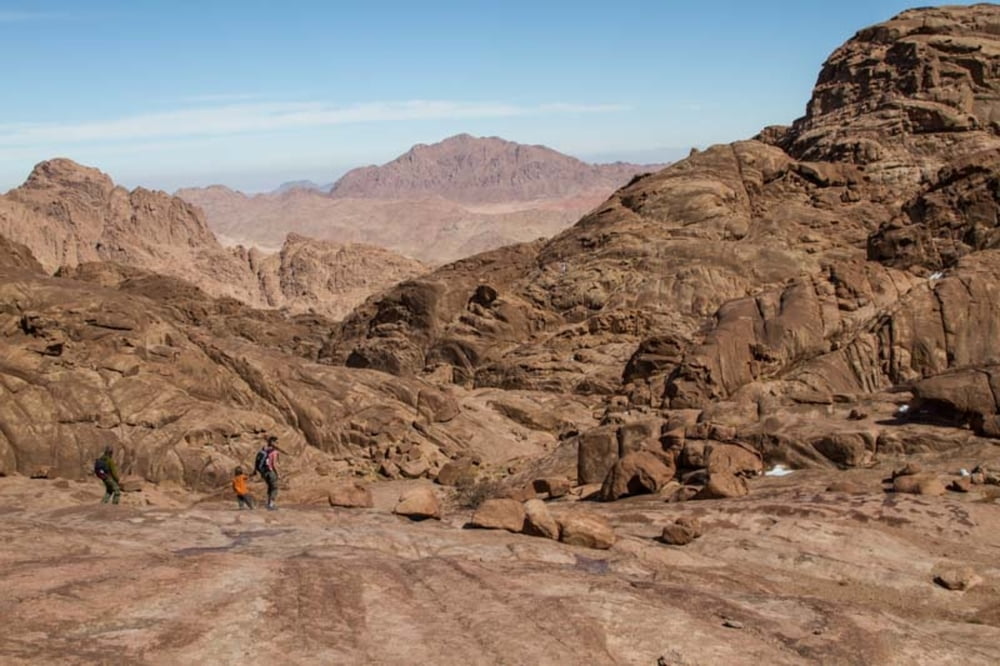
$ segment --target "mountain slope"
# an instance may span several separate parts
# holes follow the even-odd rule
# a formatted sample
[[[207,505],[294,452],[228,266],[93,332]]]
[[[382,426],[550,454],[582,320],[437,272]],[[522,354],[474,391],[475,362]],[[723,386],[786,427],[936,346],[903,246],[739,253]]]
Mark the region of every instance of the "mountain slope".
[[[519,144],[496,137],[481,138],[460,134],[430,145],[419,144],[386,165],[364,167],[352,170],[339,179],[330,190],[331,196],[339,198],[417,199],[435,196],[466,204],[492,203],[561,198],[595,190],[611,190],[623,184],[636,174],[651,170],[639,165],[620,163],[604,165],[591,165],[543,146]]]
[[[791,127],[769,127],[754,139],[711,148],[633,182],[553,240],[473,257],[399,286],[355,311],[327,352],[332,359],[407,375],[435,374],[468,386],[531,389],[607,397],[608,404],[650,411],[648,419],[677,427],[683,409],[700,410],[700,421],[730,423],[747,443],[795,443],[782,454],[857,464],[875,449],[873,439],[851,455],[821,443],[818,420],[836,413],[825,434],[847,427],[848,408],[816,413],[809,403],[876,399],[880,392],[900,385],[921,396],[921,380],[957,368],[988,365],[1000,358],[1000,294],[998,244],[1000,145],[995,123],[1000,114],[1000,42],[993,27],[1000,21],[1000,7],[980,5],[906,12],[888,22],[862,31],[832,55],[821,73],[806,115]],[[959,423],[975,414],[985,433],[1000,406],[979,401],[953,407]],[[924,405],[948,405],[937,389]],[[399,322],[391,328],[371,325],[381,321]]]
[[[381,248],[359,245],[333,245],[298,236],[277,239],[282,249],[272,257],[258,251],[223,248],[197,208],[179,198],[139,188],[129,192],[96,169],[85,167],[64,158],[39,163],[24,184],[0,197],[0,235],[27,246],[47,271],[66,270],[88,262],[111,262],[188,280],[214,296],[227,296],[257,307],[286,308],[293,312],[316,312],[337,318],[370,295],[398,281],[425,271],[421,264]]]
[[[181,189],[175,194],[203,209],[210,225],[223,242],[270,249],[278,247],[288,232],[341,243],[364,243],[384,247],[427,263],[438,264],[507,245],[551,236],[566,228],[638,173],[658,168],[628,164],[590,165],[542,146],[526,146],[496,138],[482,139],[460,135],[430,146],[418,146],[385,166],[355,169],[335,184],[330,195],[299,188],[283,192],[249,196],[222,186]]]

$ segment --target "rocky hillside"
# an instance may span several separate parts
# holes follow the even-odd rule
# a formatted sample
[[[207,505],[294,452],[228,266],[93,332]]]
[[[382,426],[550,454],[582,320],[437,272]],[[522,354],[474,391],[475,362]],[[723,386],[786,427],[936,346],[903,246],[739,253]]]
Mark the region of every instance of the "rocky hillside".
[[[494,249],[400,282],[334,324],[321,316],[255,308],[169,275],[106,260],[108,249],[160,261],[197,257],[198,213],[166,197],[120,191],[89,172],[71,187],[41,181],[3,199],[0,272],[0,574],[11,635],[0,640],[0,662],[105,661],[110,649],[127,662],[222,663],[247,650],[291,662],[367,663],[876,664],[998,663],[1000,439],[1000,6],[912,10],[855,35],[825,63],[804,118],[747,140],[710,148],[664,170],[634,180],[557,237]],[[351,247],[319,246],[292,235],[276,259],[251,250],[226,255],[248,270],[262,299],[273,293],[311,307],[308,284],[349,291],[359,282],[330,263],[365,264]],[[236,464],[246,465],[269,433],[280,437],[281,511],[237,512],[227,482]],[[115,447],[128,490],[119,506],[101,506],[91,461],[109,443]],[[133,225],[151,222],[164,206],[172,212],[151,243]],[[4,237],[18,220],[53,233]]]
[[[479,255],[404,284],[356,311],[326,353],[334,360],[409,376],[447,376],[460,385],[606,397],[613,413],[604,431],[614,434],[622,419],[643,419],[651,433],[715,422],[734,427],[736,440],[796,462],[858,464],[894,447],[894,430],[868,417],[874,403],[893,413],[903,391],[913,399],[911,415],[970,423],[981,433],[994,433],[997,406],[989,391],[1000,354],[997,233],[998,205],[1000,53],[1000,9],[990,4],[971,7],[907,11],[887,23],[862,30],[826,61],[805,116],[789,127],[769,127],[753,139],[711,148],[626,186],[574,226],[550,241]],[[972,395],[953,391],[971,370],[985,389]],[[851,435],[831,445],[828,436],[841,430]]]
[[[252,309],[230,298],[214,299],[187,282],[135,268],[105,262],[83,263],[55,278],[42,273],[23,247],[4,241],[0,246],[0,474],[18,473],[77,478],[88,475],[88,464],[102,446],[112,443],[123,453],[126,474],[153,482],[173,481],[194,488],[216,488],[238,463],[246,464],[265,432],[278,434],[288,455],[287,470],[313,477],[352,470],[371,475],[381,468],[418,477],[434,472],[452,456],[474,454],[485,462],[544,452],[566,424],[591,420],[587,401],[550,395],[537,403],[515,393],[493,396],[488,392],[453,394],[422,381],[316,363],[332,324],[317,316],[289,317],[278,312]],[[526,427],[502,414],[506,407],[530,422],[546,422],[541,414],[551,410],[564,415],[543,426]],[[285,250],[291,255],[307,251],[293,243]]]
[[[337,319],[342,317],[373,294],[380,292],[394,284],[425,272],[428,268],[419,262],[375,246],[321,241],[290,233],[278,253],[266,254],[254,249],[237,248],[234,253],[245,261],[257,278],[263,297],[270,306],[280,308],[293,314],[318,313]]]
[[[426,270],[422,264],[377,247],[316,241],[296,235],[277,240],[280,250],[272,255],[253,250],[223,248],[209,229],[201,212],[178,197],[138,188],[130,192],[112,182],[108,175],[63,158],[37,164],[25,184],[0,197],[0,235],[25,245],[48,273],[70,270],[86,262],[110,262],[187,280],[211,295],[231,297],[256,307],[283,308],[293,313],[312,312],[338,318],[373,293]]]
[[[440,264],[507,245],[552,236],[568,227],[636,175],[659,167],[628,164],[590,165],[542,146],[527,146],[495,138],[476,138],[463,134],[429,146],[419,145],[387,165],[352,170],[333,186],[329,196],[315,190],[298,188],[251,196],[220,186],[180,189],[176,195],[204,210],[210,226],[225,244],[277,248],[287,232],[343,243],[363,243],[383,247],[427,263]]]
[[[386,165],[355,168],[336,181],[330,190],[331,196],[338,198],[361,198],[389,200],[426,198],[436,196],[466,204],[500,203],[562,198],[594,190],[609,191],[623,184],[636,174],[650,171],[652,167],[623,163],[591,165],[541,145],[525,145],[495,137],[483,138],[460,134],[430,145],[419,144]]]
[[[580,218],[585,212],[605,199],[608,191],[595,195],[583,195],[570,199],[533,204],[527,207],[498,205],[473,209],[439,198],[391,201],[348,199],[333,199],[319,192],[298,189],[280,194],[248,195],[220,186],[179,190],[177,195],[203,209],[213,230],[224,244],[253,246],[269,252],[279,248],[287,234],[296,234],[337,243],[357,243],[383,248],[432,264],[438,264],[506,245],[555,235]]]
[[[1000,356],[996,237],[1000,148],[996,120],[1000,45],[993,29],[1000,8],[976,7],[912,11],[857,34],[825,63],[805,116],[789,127],[768,127],[753,139],[711,148],[656,173],[636,179],[558,237],[486,252],[405,281],[359,306],[336,328],[315,317],[298,318],[285,331],[280,314],[255,312],[141,268],[82,262],[88,252],[122,252],[135,224],[166,206],[178,223],[151,230],[162,243],[136,244],[141,254],[201,247],[178,229],[212,240],[195,210],[162,194],[127,193],[91,172],[54,179],[68,164],[41,165],[26,185],[5,197],[5,221],[34,219],[64,230],[53,247],[27,233],[17,238],[51,264],[60,256],[77,256],[78,268],[62,270],[65,282],[42,276],[20,246],[9,245],[5,268],[23,276],[5,283],[10,340],[17,378],[51,372],[66,378],[61,355],[79,353],[69,366],[91,390],[107,360],[125,354],[123,377],[146,376],[151,343],[172,354],[173,341],[191,340],[191,366],[207,404],[227,401],[289,427],[320,451],[340,450],[331,441],[366,444],[343,456],[372,462],[409,430],[363,425],[363,436],[345,434],[327,419],[345,408],[346,388],[330,388],[317,403],[298,404],[312,389],[289,389],[286,383],[316,372],[340,386],[367,385],[365,404],[401,403],[419,411],[418,387],[401,399],[398,386],[437,386],[471,396],[491,395],[488,410],[470,397],[464,435],[494,430],[493,417],[558,437],[554,457],[528,465],[576,475],[578,482],[607,481],[618,460],[634,448],[673,446],[664,475],[705,467],[703,454],[683,453],[685,440],[740,458],[729,445],[751,452],[736,471],[759,471],[762,460],[808,465],[867,465],[892,452],[957,445],[968,431],[931,442],[920,428],[901,428],[898,416],[971,427],[980,436],[1000,435],[993,388]],[[296,299],[301,310],[315,309],[326,291],[364,293],[369,284],[329,267],[329,256],[358,267],[366,262],[348,248],[316,248],[293,236],[275,261],[252,251],[227,255],[250,271],[261,299]],[[536,403],[585,406],[571,417],[533,412],[503,402],[521,391]],[[91,423],[101,412],[85,401],[76,417],[53,416],[52,423]],[[210,377],[231,374],[222,384],[248,387],[246,394],[212,393]],[[291,350],[312,364],[307,371],[283,355]],[[514,443],[483,436],[507,456]],[[156,449],[167,456],[184,426]],[[414,441],[446,441],[417,428]],[[443,460],[429,453],[414,456],[431,466]],[[192,381],[179,369],[172,382]],[[406,460],[407,445],[392,454]]]
[[[239,260],[219,244],[196,209],[183,201],[165,194],[138,188],[130,192],[114,184],[106,174],[65,159],[55,159],[38,164],[23,185],[0,197],[0,234],[27,246],[48,272],[92,261],[111,261],[192,279],[213,294],[229,296],[256,305],[263,305],[253,276]]]

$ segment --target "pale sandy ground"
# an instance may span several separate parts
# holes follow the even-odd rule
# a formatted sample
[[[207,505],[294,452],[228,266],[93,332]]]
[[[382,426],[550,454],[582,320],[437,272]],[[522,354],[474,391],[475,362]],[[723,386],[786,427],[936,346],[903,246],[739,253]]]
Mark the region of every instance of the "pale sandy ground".
[[[470,512],[452,508],[441,522],[412,523],[389,513],[400,485],[378,485],[374,510],[350,510],[298,504],[275,512],[235,510],[235,502],[199,499],[173,489],[146,487],[116,507],[99,505],[100,483],[0,477],[0,664],[658,664],[1000,664],[1000,505],[984,492],[936,497],[885,495],[878,482],[885,468],[858,472],[802,471],[787,477],[756,479],[749,498],[672,504],[651,496],[606,503],[556,501],[553,511],[598,511],[612,519],[620,539],[610,551],[588,550],[538,538],[461,528]],[[665,546],[654,540],[663,524],[682,514],[700,516],[706,535],[686,547]],[[969,566],[983,582],[967,592],[948,591],[932,582],[937,571],[953,566]],[[854,479],[871,490],[862,496],[824,492],[831,479]]]

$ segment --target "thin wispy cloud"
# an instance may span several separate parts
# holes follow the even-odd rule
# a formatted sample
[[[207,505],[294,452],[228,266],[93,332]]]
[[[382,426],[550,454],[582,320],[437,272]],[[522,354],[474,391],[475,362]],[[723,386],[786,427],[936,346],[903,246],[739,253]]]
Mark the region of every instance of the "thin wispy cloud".
[[[68,14],[56,12],[9,11],[0,10],[0,23],[8,23],[38,21],[65,20],[69,18]]]
[[[264,97],[261,93],[215,93],[213,94],[194,95],[180,98],[180,102],[187,104],[210,104],[234,102],[243,102],[251,100],[258,100]]]
[[[455,120],[560,114],[605,113],[628,110],[626,106],[607,104],[588,105],[584,104],[550,103],[535,105],[521,105],[493,102],[472,102],[432,100],[414,100],[398,102],[376,102],[342,106],[319,102],[276,102],[218,105],[142,114],[109,120],[75,123],[21,123],[0,125],[0,146],[48,145],[197,136],[214,136],[322,127],[336,125],[421,120]]]

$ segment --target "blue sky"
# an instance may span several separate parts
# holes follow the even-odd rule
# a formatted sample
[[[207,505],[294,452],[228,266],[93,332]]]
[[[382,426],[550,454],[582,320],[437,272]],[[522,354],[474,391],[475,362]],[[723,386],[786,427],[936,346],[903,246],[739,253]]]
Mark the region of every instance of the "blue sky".
[[[61,155],[103,169],[121,184],[171,190],[182,186],[221,183],[249,191],[270,190],[286,180],[305,178],[327,183],[350,167],[388,161],[417,142],[429,143],[462,132],[546,145],[586,159],[656,161],[687,153],[688,148],[750,137],[765,125],[791,122],[802,113],[823,59],[858,29],[886,19],[915,3],[895,0],[673,1],[506,0],[337,2],[238,0],[26,1],[0,0],[0,62],[4,63],[3,100],[0,106],[0,192],[21,183],[37,161]]]

